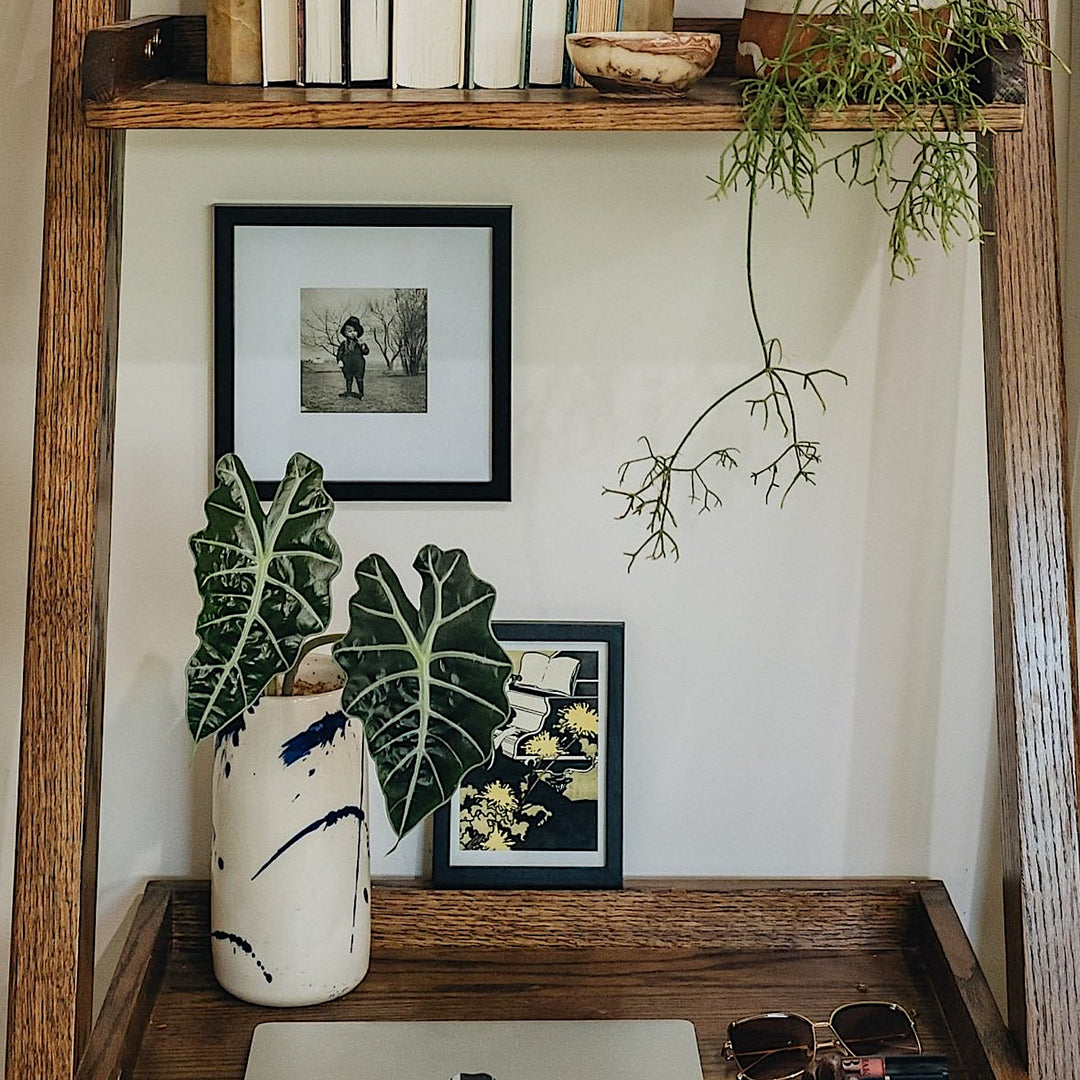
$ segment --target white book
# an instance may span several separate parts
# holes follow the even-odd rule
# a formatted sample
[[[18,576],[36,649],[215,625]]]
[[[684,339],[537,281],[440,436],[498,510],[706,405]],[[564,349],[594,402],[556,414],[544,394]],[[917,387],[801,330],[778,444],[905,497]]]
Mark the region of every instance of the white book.
[[[393,0],[393,46],[392,75],[394,86],[414,88],[435,88],[460,87],[464,85],[465,23],[466,0]]]
[[[349,22],[350,28],[350,80],[355,81],[371,81],[384,80],[389,77],[390,11],[389,0],[350,0]]]
[[[332,84],[340,85],[344,82],[343,74],[342,11],[341,0],[304,0],[304,65],[303,80],[306,85]]]
[[[470,67],[470,85],[483,88],[507,88],[520,86],[522,82],[523,66],[524,24],[527,7],[526,0],[472,0],[471,16]]]
[[[262,46],[263,84],[280,83],[296,84],[298,76],[297,0],[261,0],[260,15]]]
[[[533,0],[531,22],[529,30],[529,62],[528,83],[536,85],[560,85],[563,78],[567,13],[567,0]]]
[[[572,694],[580,663],[579,659],[568,656],[558,656],[550,657],[544,653],[529,651],[522,655],[519,668],[520,684],[545,692],[567,696]]]

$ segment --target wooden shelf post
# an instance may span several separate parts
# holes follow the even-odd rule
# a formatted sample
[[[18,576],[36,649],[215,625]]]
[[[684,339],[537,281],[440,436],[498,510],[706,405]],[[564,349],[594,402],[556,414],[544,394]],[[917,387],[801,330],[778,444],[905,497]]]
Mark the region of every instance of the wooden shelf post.
[[[1065,442],[1067,432],[1057,244],[1057,203],[1049,71],[1028,70],[1027,118],[1022,132],[983,136],[983,146],[995,171],[994,183],[981,192],[984,229],[989,233],[982,250],[983,304],[997,704],[1003,821],[1003,847],[1009,1025],[1022,1052],[1026,1049],[1031,1080],[1057,1080],[1080,1076],[1080,858],[1078,838],[1076,748],[1076,651]],[[1034,0],[1032,15],[1046,26],[1045,0]]]
[[[64,0],[55,4],[46,177],[37,395],[26,627],[6,1074],[12,1080],[67,1080],[89,1032],[92,1006],[100,754],[110,530],[115,367],[118,308],[120,207],[124,133],[88,130],[82,115],[80,66],[85,30],[127,16],[124,0]]]

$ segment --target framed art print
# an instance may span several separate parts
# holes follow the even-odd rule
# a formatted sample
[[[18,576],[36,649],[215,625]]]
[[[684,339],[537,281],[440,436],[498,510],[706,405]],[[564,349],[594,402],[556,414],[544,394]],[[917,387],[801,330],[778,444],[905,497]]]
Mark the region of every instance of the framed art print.
[[[432,878],[436,886],[481,888],[506,887],[620,888],[622,883],[622,745],[624,629],[622,623],[494,623],[494,632],[513,662],[508,690],[511,718],[496,734],[492,762],[468,773],[455,797],[435,815]]]
[[[299,449],[324,464],[327,490],[335,500],[510,500],[510,207],[265,206],[219,205],[214,207],[215,353],[214,458],[233,451],[242,457],[261,497],[269,499],[290,455]]]

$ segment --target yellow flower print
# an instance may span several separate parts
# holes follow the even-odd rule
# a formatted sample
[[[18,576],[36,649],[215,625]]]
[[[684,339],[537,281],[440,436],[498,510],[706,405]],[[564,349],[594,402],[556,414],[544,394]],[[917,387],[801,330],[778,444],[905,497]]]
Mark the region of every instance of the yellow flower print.
[[[599,717],[597,711],[582,703],[576,703],[563,709],[560,713],[560,719],[559,726],[580,737],[588,735],[597,736],[599,724]]]
[[[557,738],[553,733],[545,732],[530,738],[524,745],[525,754],[545,760],[553,760],[559,756],[560,750]]]
[[[508,785],[500,781],[494,781],[486,785],[482,795],[483,799],[498,807],[510,809],[516,809],[518,802],[517,796]]]
[[[498,828],[494,828],[487,836],[481,846],[483,850],[494,851],[507,851],[513,849],[509,837]]]

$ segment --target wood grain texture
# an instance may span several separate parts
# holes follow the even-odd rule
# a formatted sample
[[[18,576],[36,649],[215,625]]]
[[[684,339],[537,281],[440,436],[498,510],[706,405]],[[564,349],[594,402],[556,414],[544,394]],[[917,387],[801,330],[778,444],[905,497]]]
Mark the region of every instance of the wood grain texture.
[[[634,882],[625,892],[458,892],[376,885],[373,895],[374,957],[370,974],[356,991],[328,1005],[287,1011],[250,1006],[218,989],[209,968],[207,883],[170,882],[173,946],[132,1080],[241,1080],[253,1027],[264,1020],[577,1019],[686,1017],[695,1023],[705,1080],[731,1080],[735,1070],[722,1057],[727,1022],[752,1012],[786,1008],[824,1019],[836,1005],[851,1000],[892,999],[914,1009],[926,1051],[948,1055],[952,1080],[1017,1080],[1015,1057],[1001,1051],[1009,1042],[997,1011],[968,1008],[973,996],[956,988],[957,977],[973,986],[982,978],[940,881],[730,881]],[[809,944],[840,910],[853,935],[845,941],[834,935],[822,947]],[[79,1080],[117,1080],[105,1066],[79,1075]],[[415,918],[437,943],[417,941]],[[154,933],[155,919],[139,917],[142,935]],[[146,946],[130,954],[150,957],[155,951]],[[103,1009],[101,1025],[117,1028]],[[927,901],[938,907],[934,917],[927,916]],[[938,929],[953,940],[936,943]],[[879,927],[860,938],[860,926]],[[648,910],[650,925],[637,919]]]
[[[983,974],[947,891],[941,883],[930,883],[920,889],[921,906],[916,910],[913,924],[921,955],[937,990],[940,1004],[963,1058],[977,1074],[987,1073],[1005,1080],[1026,1080],[1027,1074],[1016,1046],[1004,1024],[992,992]]]
[[[115,362],[119,282],[120,187],[124,145],[122,134],[87,131],[82,120],[80,84],[81,41],[86,28],[126,15],[113,0],[74,0],[56,5],[47,154],[37,398],[31,518],[6,1070],[9,1077],[70,1078],[91,1020],[105,628],[108,582]]]
[[[1026,1043],[1032,1080],[1080,1077],[1080,863],[1077,826],[1075,639],[1065,463],[1065,408],[1057,250],[1057,214],[1049,73],[1029,74],[1027,122],[1023,133],[988,137],[983,144],[997,175],[993,187],[982,192],[984,227],[993,234],[984,245],[982,264],[998,723],[1004,830],[1004,876],[1010,1025],[1021,1047]],[[1045,3],[1034,13],[1045,24]]]
[[[144,17],[105,27],[87,34],[83,50],[82,73],[82,94],[85,101],[103,101],[112,99],[126,88],[136,87],[164,78],[178,67],[174,52],[178,20],[170,17]]]
[[[609,131],[663,130],[682,131],[731,131],[742,127],[742,111],[733,80],[711,77],[691,89],[684,99],[630,100],[602,96],[593,89],[465,90],[414,90],[378,88],[322,88],[210,86],[202,82],[168,79],[130,90],[108,102],[86,102],[86,119],[91,126],[117,128],[256,128],[477,129]],[[813,125],[820,130],[868,130],[875,121],[868,106],[846,108],[840,115],[822,114]],[[987,107],[986,120],[994,130],[1014,130],[1023,126],[1024,106],[996,105]],[[927,119],[934,118],[934,109],[925,109]]]

